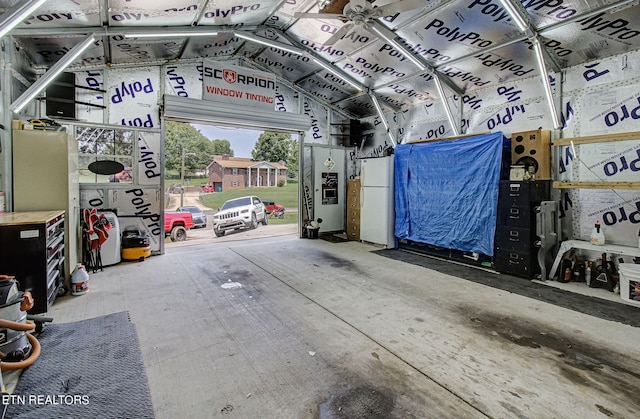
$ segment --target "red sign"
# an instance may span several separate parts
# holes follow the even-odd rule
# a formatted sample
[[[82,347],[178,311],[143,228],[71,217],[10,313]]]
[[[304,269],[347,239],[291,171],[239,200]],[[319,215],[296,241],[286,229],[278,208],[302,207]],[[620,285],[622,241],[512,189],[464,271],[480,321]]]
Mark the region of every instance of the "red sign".
[[[202,71],[203,83],[203,99],[252,107],[268,110],[274,110],[276,79],[275,74],[220,62],[205,59]]]
[[[223,76],[224,80],[228,83],[235,83],[237,79],[237,74],[236,72],[232,70],[224,69],[223,72]]]

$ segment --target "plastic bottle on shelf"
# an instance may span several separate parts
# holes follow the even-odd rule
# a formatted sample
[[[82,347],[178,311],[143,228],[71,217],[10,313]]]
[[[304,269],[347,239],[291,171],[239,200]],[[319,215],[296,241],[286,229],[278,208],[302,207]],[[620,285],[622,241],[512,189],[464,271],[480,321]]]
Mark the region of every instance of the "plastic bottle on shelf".
[[[596,245],[605,245],[605,237],[600,224],[599,220],[597,220],[591,234],[590,239],[591,244]]]
[[[528,166],[529,180],[531,181],[535,181],[535,167],[534,165],[530,165]]]

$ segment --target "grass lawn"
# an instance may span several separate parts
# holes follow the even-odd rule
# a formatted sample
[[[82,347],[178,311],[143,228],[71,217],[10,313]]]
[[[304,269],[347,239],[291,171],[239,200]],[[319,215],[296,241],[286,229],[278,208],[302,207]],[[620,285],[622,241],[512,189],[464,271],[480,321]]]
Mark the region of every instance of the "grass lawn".
[[[236,198],[249,195],[253,195],[257,196],[263,200],[272,200],[290,210],[298,208],[298,185],[297,181],[289,181],[288,184],[282,187],[257,187],[205,194],[201,194],[201,200],[204,205],[215,210],[221,207],[225,201]],[[268,222],[276,224],[286,224],[289,217],[292,217],[290,222],[297,222],[297,214],[286,214],[284,219],[270,218]]]
[[[189,177],[185,178],[184,186],[202,186],[208,184],[208,179],[206,178],[187,178]],[[165,187],[169,187],[171,185],[175,183],[179,183],[181,182],[180,178],[176,178],[178,179],[165,179]],[[186,179],[189,179],[189,182],[186,181]]]
[[[202,186],[207,184],[208,183],[208,179],[206,178],[187,178],[190,180],[187,183],[185,179],[185,186]]]
[[[275,225],[286,224],[293,224],[297,223],[298,219],[298,214],[296,213],[285,213],[285,217],[281,219],[274,217],[268,219],[268,223],[271,224]]]

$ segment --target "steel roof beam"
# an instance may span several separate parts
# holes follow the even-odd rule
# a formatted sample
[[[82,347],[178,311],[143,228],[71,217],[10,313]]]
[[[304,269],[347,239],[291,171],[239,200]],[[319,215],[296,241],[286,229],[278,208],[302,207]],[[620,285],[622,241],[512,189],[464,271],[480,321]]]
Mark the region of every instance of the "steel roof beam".
[[[95,42],[94,36],[90,35],[77,44],[54,64],[21,95],[11,104],[10,109],[14,112],[18,112],[21,110],[43,90],[62,72],[74,61],[89,47]]]
[[[26,19],[41,6],[47,1],[45,0],[30,0],[26,2],[19,3],[14,7],[5,12],[0,18],[0,39],[6,35]]]

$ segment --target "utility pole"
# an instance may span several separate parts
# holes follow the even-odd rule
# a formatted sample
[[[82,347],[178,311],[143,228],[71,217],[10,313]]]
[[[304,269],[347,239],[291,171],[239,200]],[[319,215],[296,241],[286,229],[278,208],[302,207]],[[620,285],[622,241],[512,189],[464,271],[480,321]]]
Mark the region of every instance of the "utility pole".
[[[180,203],[180,207],[184,206],[184,188],[185,190],[184,181],[185,161],[185,157],[188,155],[196,156],[196,153],[190,152],[188,154],[184,148],[182,148],[181,161],[181,182]]]

